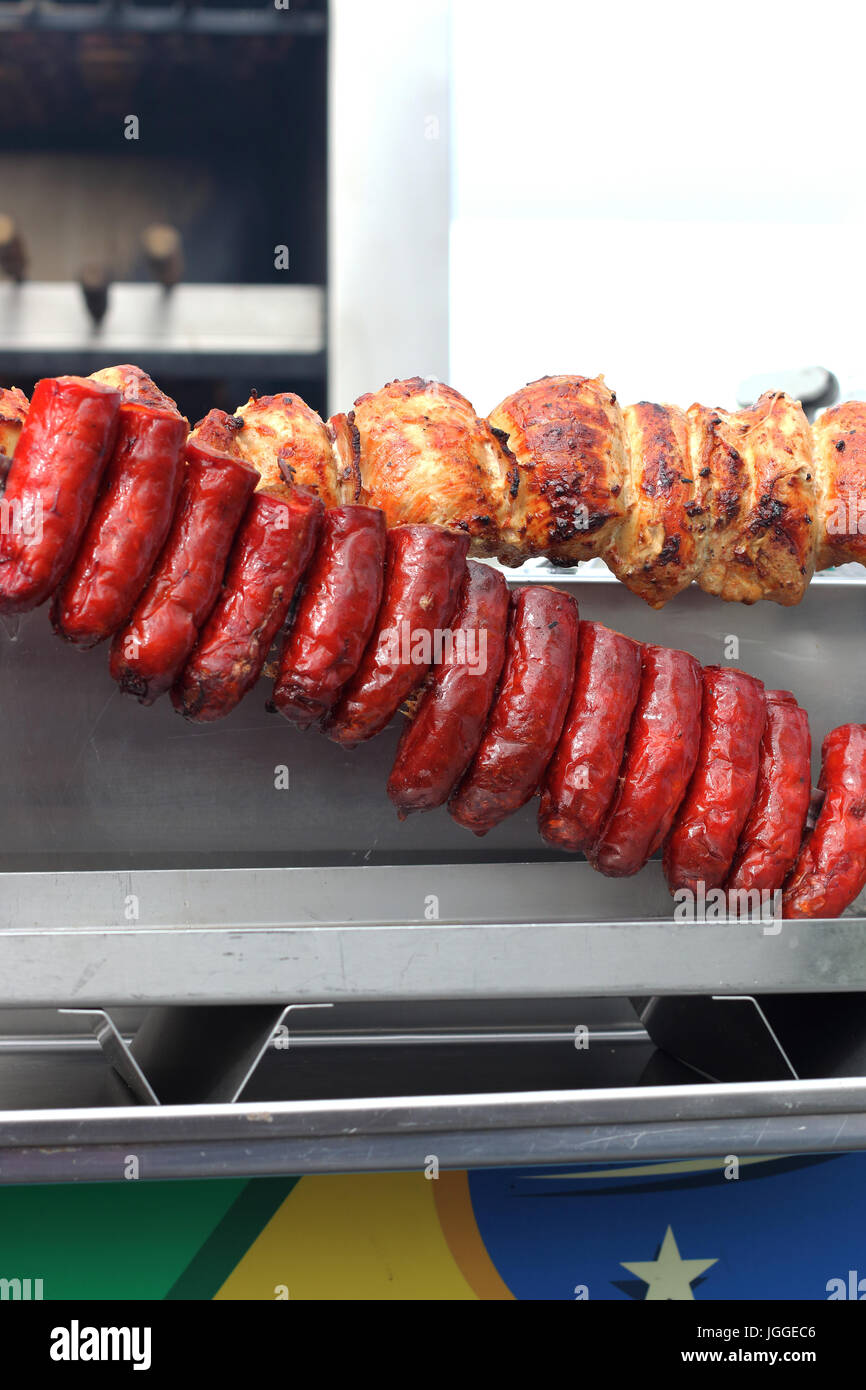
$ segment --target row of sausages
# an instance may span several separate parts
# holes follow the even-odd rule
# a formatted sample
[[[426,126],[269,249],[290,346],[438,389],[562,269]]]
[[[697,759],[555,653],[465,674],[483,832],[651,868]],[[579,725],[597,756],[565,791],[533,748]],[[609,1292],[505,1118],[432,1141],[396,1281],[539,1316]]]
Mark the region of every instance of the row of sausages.
[[[458,823],[482,836],[540,792],[539,829],[549,845],[585,856],[607,876],[633,875],[660,848],[670,889],[782,889],[785,916],[837,916],[866,884],[866,725],[844,725],[825,739],[818,822],[806,832],[811,792],[809,719],[793,697],[732,668],[703,667],[689,653],[642,644],[580,617],[573,597],[542,585],[509,590],[498,570],[468,559],[466,535],[428,524],[387,528],[380,510],[355,504],[326,510],[304,489],[262,489],[256,468],[192,437],[177,413],[132,401],[98,381],[67,377],[39,382],[7,476],[0,544],[0,612],[25,612],[53,596],[52,621],[58,634],[85,649],[111,638],[111,675],[146,704],[169,690],[175,707],[192,721],[217,720],[230,712],[259,678],[276,637],[287,629],[275,666],[273,707],[300,727],[316,724],[347,748],[380,733],[408,699],[415,709],[402,734],[387,790],[400,816],[445,805]]]

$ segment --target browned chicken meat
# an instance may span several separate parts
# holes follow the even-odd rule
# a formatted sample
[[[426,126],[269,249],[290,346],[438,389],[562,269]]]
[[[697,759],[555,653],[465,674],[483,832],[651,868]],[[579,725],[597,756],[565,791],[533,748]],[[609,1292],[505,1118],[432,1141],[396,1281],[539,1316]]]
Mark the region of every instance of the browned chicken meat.
[[[614,394],[601,379],[561,376],[540,379],[507,398],[492,413],[489,420],[503,448],[516,463],[518,484],[512,489],[510,512],[505,526],[519,556],[541,554],[561,565],[571,565],[603,552],[627,513],[629,473],[621,410]]]
[[[328,508],[356,502],[381,508],[389,526],[434,522],[468,534],[472,553],[515,565],[538,555],[566,567],[599,555],[627,587],[658,609],[692,582],[723,599],[751,603],[763,597],[785,605],[799,603],[815,569],[852,560],[866,563],[866,403],[852,402],[827,410],[811,428],[799,403],[779,392],[768,392],[753,406],[737,412],[645,402],[622,407],[603,377],[561,376],[544,377],[509,396],[484,420],[465,397],[436,379],[410,378],[359,397],[352,411],[325,422],[295,393],[253,397],[232,416],[215,409],[197,425],[194,436],[256,466],[262,489],[311,488]],[[173,405],[139,368],[126,366],[95,373],[96,379],[121,388],[125,399]],[[10,454],[26,414],[27,400],[20,392],[0,392],[0,451]]]
[[[520,564],[522,552],[515,523],[514,502],[518,487],[516,466],[498,442],[490,423],[477,417],[471,404],[455,390],[437,381],[416,378],[391,383],[380,391],[360,397],[347,421],[352,436],[360,482],[359,500],[381,507],[389,526],[416,523],[439,523],[459,528],[470,536],[476,554],[496,554]],[[333,422],[339,433],[340,416]]]
[[[19,388],[0,388],[0,479],[4,477],[28,413],[29,400]]]
[[[124,401],[177,412],[176,402],[161,391],[149,375],[136,365],[125,364],[98,370],[92,374],[92,379],[120,391]]]
[[[816,501],[816,566],[820,568],[852,561],[866,563],[866,402],[851,401],[826,410],[812,427]]]
[[[810,427],[800,405],[779,392],[763,395],[756,405],[735,414],[691,408],[701,416],[700,452],[692,462],[710,470],[708,546],[698,579],[702,588],[725,599],[750,603],[765,597],[787,606],[800,602],[814,571],[815,521],[815,484]]]
[[[643,402],[623,409],[626,455],[629,461],[628,508],[603,557],[619,579],[653,606],[660,606],[699,577],[707,552],[708,532],[709,471],[704,467],[695,467],[692,460],[693,440],[699,449],[698,419],[676,407]]]
[[[253,465],[261,476],[256,490],[287,491],[295,484],[313,489],[328,507],[339,505],[342,499],[332,435],[319,416],[296,395],[286,393],[274,396],[253,397],[232,416],[214,409],[196,425],[192,437]]]

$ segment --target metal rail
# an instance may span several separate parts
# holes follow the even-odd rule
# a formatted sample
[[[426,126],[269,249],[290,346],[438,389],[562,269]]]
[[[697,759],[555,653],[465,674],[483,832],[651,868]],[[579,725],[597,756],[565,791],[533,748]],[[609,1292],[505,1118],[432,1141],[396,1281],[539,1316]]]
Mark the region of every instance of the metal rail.
[[[387,1100],[306,1102],[43,1112],[27,1110],[0,1114],[0,1182],[119,1181],[131,1153],[137,1157],[142,1179],[360,1171],[423,1170],[432,1154],[443,1168],[651,1159],[673,1155],[696,1156],[837,1152],[866,1148],[866,1080],[608,1089],[474,1095],[400,1097]]]
[[[603,881],[584,863],[161,871],[0,876],[0,1006],[103,1006],[123,1004],[249,1004],[306,1002],[840,991],[866,991],[866,920],[861,916],[828,921],[675,923],[656,863],[645,869],[646,895],[658,915],[634,918],[634,886]],[[424,919],[430,897],[438,896],[440,920]],[[124,923],[124,904],[135,902],[140,920]]]

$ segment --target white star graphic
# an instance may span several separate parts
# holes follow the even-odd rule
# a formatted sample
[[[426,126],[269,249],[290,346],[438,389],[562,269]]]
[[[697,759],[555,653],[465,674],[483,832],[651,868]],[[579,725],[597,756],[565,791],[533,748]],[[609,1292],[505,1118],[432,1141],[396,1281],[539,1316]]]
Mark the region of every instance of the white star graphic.
[[[653,1261],[621,1262],[622,1266],[648,1285],[644,1300],[695,1300],[691,1285],[702,1273],[716,1263],[718,1259],[681,1259],[671,1226],[668,1227],[657,1258]]]

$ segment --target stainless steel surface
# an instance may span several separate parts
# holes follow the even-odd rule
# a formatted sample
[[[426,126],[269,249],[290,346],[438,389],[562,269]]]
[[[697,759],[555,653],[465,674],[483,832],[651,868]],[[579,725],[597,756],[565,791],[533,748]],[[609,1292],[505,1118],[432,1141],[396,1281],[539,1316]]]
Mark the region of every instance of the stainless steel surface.
[[[183,1103],[231,1103],[239,1098],[268,1049],[278,1036],[289,1036],[285,1021],[293,1011],[330,1008],[331,1004],[296,1004],[283,1007],[251,1005],[227,1009],[221,1006],[200,1009],[174,1005],[149,1009],[131,1042],[127,1043],[105,1010],[94,1010],[92,1016],[97,1041],[108,1062],[127,1084],[137,1100],[146,1104]]]
[[[91,1026],[98,1046],[113,1070],[126,1086],[132,1097],[142,1103],[157,1105],[159,1101],[146,1075],[138,1063],[129,1045],[119,1032],[109,1015],[101,1009],[80,1010],[60,1010],[62,1014],[78,1016],[86,1019]]]
[[[321,353],[325,345],[325,296],[322,287],[310,285],[271,285],[179,284],[168,293],[158,284],[115,283],[110,288],[107,314],[97,329],[90,321],[79,284],[32,281],[24,284],[0,283],[0,328],[3,356],[20,361],[24,354],[92,352],[100,355],[101,364],[156,354],[167,361],[174,355],[200,355],[207,359],[202,370],[210,370],[215,356],[233,359],[235,368],[243,368],[247,360]]]
[[[0,1115],[0,1182],[119,1181],[130,1153],[137,1156],[141,1178],[396,1170],[424,1170],[433,1154],[442,1168],[646,1159],[664,1157],[836,1152],[866,1148],[866,1080],[705,1085],[403,1097],[374,1100],[280,1102],[204,1107],[119,1108],[106,1110],[8,1111]]]
[[[273,1006],[254,1006],[264,1026],[250,1037],[248,1010],[226,1007],[206,1009],[171,1006],[185,1030],[181,1039],[164,1009],[111,1011],[122,1051],[120,1070],[131,1089],[112,1083],[110,1065],[117,1052],[102,1048],[93,1033],[82,1037],[81,1025],[105,1029],[106,1011],[1,1010],[0,1110],[127,1105],[133,1103],[210,1104],[243,1098],[249,1102],[463,1092],[467,1087],[486,1092],[636,1084],[655,1051],[628,1000],[584,1000],[576,1001],[479,1000],[434,1002]],[[657,1083],[679,1080],[684,1068],[658,1073],[654,1062],[652,1080]]]
[[[191,726],[178,717],[166,698],[148,710],[120,694],[108,674],[106,649],[82,654],[52,636],[45,609],[0,626],[0,697],[7,754],[0,822],[0,868],[8,870],[295,865],[329,865],[519,861],[556,858],[538,838],[532,804],[479,841],[455,825],[444,810],[399,822],[384,792],[400,725],[351,753],[315,733],[301,734],[264,709],[270,686],[263,681],[230,717],[213,726]],[[533,577],[571,590],[579,599],[583,616],[598,619],[639,639],[686,647],[704,662],[722,662],[732,638],[739,643],[739,665],[774,686],[791,687],[811,714],[817,766],[821,739],[833,725],[866,717],[866,647],[858,635],[866,618],[866,579],[817,579],[800,607],[726,605],[694,589],[655,614],[610,577],[582,579],[535,572]],[[580,876],[580,890],[596,894],[591,910],[638,917],[656,913],[658,871],[651,868],[630,883],[627,910],[615,882]],[[275,789],[276,769],[288,769],[289,789]],[[433,881],[425,892],[447,891],[447,883]],[[533,910],[545,917],[543,896]]]
[[[4,875],[0,880],[0,1000],[3,1006],[260,1003],[617,995],[703,994],[866,990],[866,922],[862,916],[828,921],[773,923],[678,923],[665,916],[629,918],[629,885],[618,882],[607,895],[587,864],[525,865],[315,869],[139,872],[126,874]],[[665,896],[657,864],[645,869],[646,898]],[[133,894],[140,903],[139,923],[122,924],[122,904]],[[424,920],[425,901],[440,895],[440,920]]]
[[[93,1036],[87,1049],[79,1036],[45,1038],[22,1035],[4,1040],[0,1082],[0,1110],[127,1106],[131,1104],[208,1105],[241,1099],[251,1103],[461,1093],[470,1085],[478,1093],[640,1084],[651,1061],[654,1084],[696,1076],[677,1064],[658,1070],[653,1046],[627,1001],[583,1001],[541,1004],[535,1000],[436,1005],[304,1005],[284,1011],[272,1007],[150,1010],[132,1041],[112,1035],[113,1047],[102,1050]],[[79,1018],[64,1010],[57,1016],[67,1026]],[[262,1031],[248,1027],[252,1012],[262,1021]],[[112,1076],[111,1065],[125,1078],[128,1091]],[[107,1014],[99,1010],[99,1024],[104,1035]],[[148,1025],[156,1048],[146,1046]],[[169,1011],[180,1016],[180,1023],[164,1017]]]
[[[292,1003],[309,1001],[714,993],[866,989],[866,941],[862,914],[831,923],[676,924],[657,862],[630,880],[609,880],[543,848],[531,805],[479,842],[455,826],[444,811],[399,823],[383,791],[399,727],[351,753],[314,734],[301,735],[264,710],[265,683],[223,724],[198,729],[183,723],[165,700],[148,710],[119,695],[107,674],[104,651],[82,655],[52,637],[44,611],[30,615],[3,637],[0,685],[7,749],[0,838],[0,1005],[101,1007],[147,1003]],[[810,711],[816,750],[831,725],[864,717],[866,658],[857,633],[866,601],[866,578],[818,578],[798,609],[725,605],[693,590],[656,615],[609,577],[575,579],[535,573],[574,591],[584,612],[636,637],[688,647],[703,661],[722,661],[736,638],[740,665],[775,686],[791,687]],[[289,771],[289,790],[274,787],[283,766]]]

